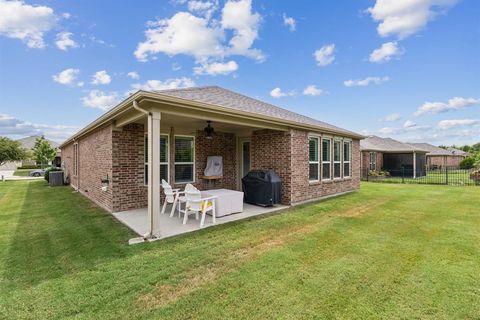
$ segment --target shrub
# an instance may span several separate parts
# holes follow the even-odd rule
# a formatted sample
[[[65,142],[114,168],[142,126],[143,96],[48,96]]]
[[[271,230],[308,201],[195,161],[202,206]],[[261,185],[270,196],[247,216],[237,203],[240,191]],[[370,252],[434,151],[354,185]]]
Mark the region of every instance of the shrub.
[[[62,171],[62,170],[58,168],[50,167],[49,169],[48,167],[45,171],[44,177],[47,182],[49,182],[49,173],[51,172]]]
[[[479,169],[477,170],[476,170],[470,173],[470,177],[476,184],[480,184],[480,169]]]
[[[17,168],[17,170],[26,169],[40,169],[40,166],[34,165],[24,165],[26,166],[21,166]]]
[[[474,167],[475,162],[475,158],[473,157],[468,157],[464,159],[463,159],[460,164],[460,169],[470,169]]]

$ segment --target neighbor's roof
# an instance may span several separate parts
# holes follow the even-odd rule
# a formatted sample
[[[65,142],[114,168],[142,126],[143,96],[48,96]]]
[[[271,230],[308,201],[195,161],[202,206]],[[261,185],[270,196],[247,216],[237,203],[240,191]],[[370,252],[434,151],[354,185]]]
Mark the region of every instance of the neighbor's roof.
[[[448,150],[426,143],[409,143],[412,145],[422,149],[428,151],[427,156],[465,156],[466,152],[465,152],[461,150],[450,148]]]
[[[31,136],[16,140],[17,141],[21,143],[22,147],[29,150],[34,148],[35,144],[37,138],[41,138],[41,136],[37,135],[35,136]],[[56,142],[48,139],[44,139],[47,140],[49,142],[52,147],[57,147],[60,145]]]
[[[360,141],[360,149],[363,151],[393,152],[408,152],[406,153],[415,152],[427,152],[427,150],[408,144],[395,140],[391,138],[383,138],[376,136],[370,136]]]
[[[458,149],[450,147],[446,149],[453,152],[454,152],[455,155],[459,155],[467,157],[471,155],[471,153]]]
[[[201,87],[195,87],[169,90],[153,91],[160,94],[200,102],[237,110],[284,120],[292,121],[301,124],[316,126],[326,130],[355,136],[359,136],[358,134],[318,120],[287,110],[279,107],[238,93],[218,86],[205,86]]]

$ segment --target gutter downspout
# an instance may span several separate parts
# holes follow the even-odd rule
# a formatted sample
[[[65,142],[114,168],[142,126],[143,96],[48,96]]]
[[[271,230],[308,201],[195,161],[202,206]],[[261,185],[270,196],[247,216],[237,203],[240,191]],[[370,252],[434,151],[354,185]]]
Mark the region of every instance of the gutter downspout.
[[[148,233],[143,236],[144,240],[148,239],[153,238],[155,237],[153,233],[153,218],[150,212],[151,208],[150,209],[151,204],[149,200],[148,208],[148,212],[150,220],[149,223],[150,224]],[[150,119],[152,115],[152,113],[145,110],[139,107],[137,100],[133,100],[133,105],[134,109],[146,115],[147,115],[147,121],[151,121]],[[148,189],[148,197],[149,199],[153,199],[153,188],[150,187],[150,184],[152,184],[152,177],[148,177],[149,184]],[[148,159],[148,163],[150,169],[152,165],[153,165],[151,160],[152,156],[150,152]],[[151,143],[152,137],[148,137],[148,135],[147,134],[148,139],[148,143]],[[147,174],[151,174],[150,173],[151,168],[147,173]]]

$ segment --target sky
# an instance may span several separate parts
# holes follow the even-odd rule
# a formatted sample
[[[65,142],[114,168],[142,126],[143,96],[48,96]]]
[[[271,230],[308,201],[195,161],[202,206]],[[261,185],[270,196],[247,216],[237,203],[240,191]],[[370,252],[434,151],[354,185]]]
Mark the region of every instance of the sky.
[[[218,0],[112,1],[0,0],[0,135],[16,138],[37,134],[61,142],[138,89],[155,90],[208,85],[218,85],[305,115],[363,134],[390,137],[408,142],[426,142],[438,145],[461,145],[480,141],[480,6],[479,0],[414,0],[296,1]]]

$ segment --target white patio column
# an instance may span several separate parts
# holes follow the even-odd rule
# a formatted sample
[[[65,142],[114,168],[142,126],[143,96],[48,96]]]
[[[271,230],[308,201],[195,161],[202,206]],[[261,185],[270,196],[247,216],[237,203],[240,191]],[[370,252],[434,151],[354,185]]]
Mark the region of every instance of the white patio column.
[[[416,154],[417,153],[413,152],[413,177],[415,180],[416,176]]]
[[[149,232],[148,237],[160,237],[160,166],[160,125],[161,113],[157,111],[151,111],[148,116],[148,204]]]

